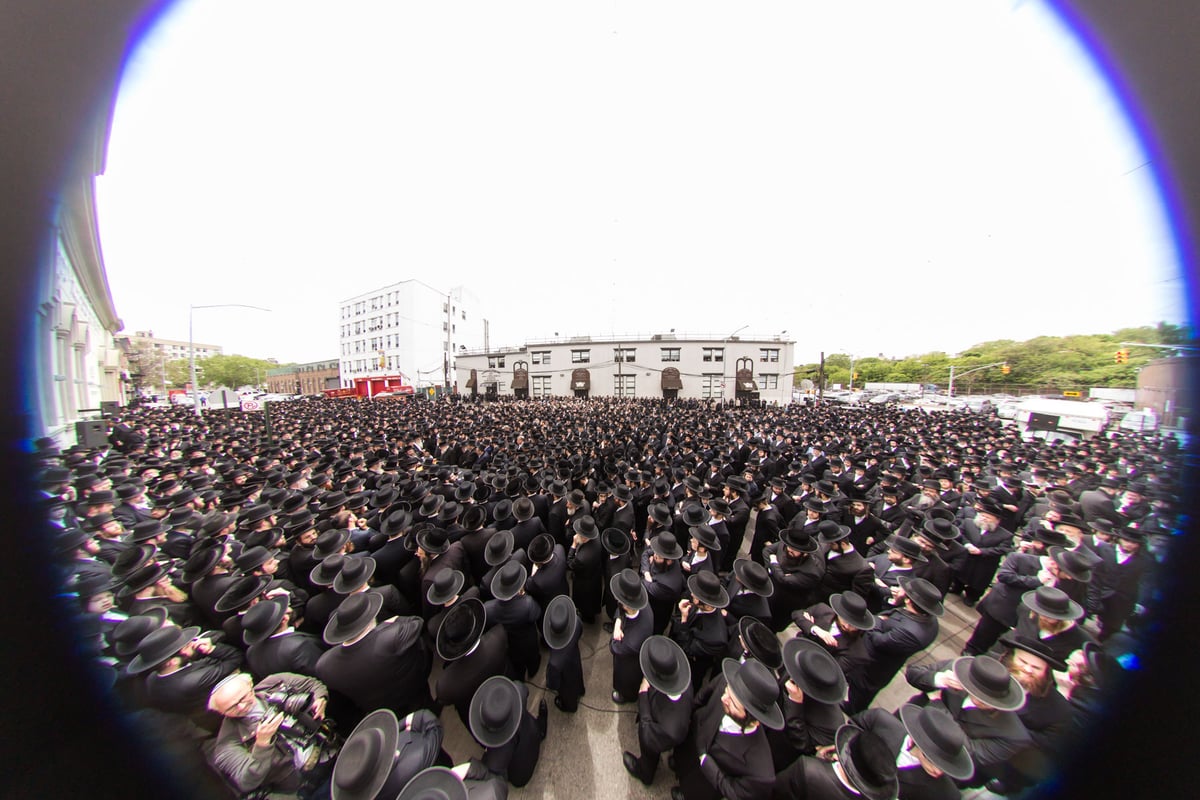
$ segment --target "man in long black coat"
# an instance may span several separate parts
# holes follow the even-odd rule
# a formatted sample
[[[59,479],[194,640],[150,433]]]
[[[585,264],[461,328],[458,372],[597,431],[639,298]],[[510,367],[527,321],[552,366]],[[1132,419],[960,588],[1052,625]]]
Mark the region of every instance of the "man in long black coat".
[[[624,768],[646,785],[653,784],[662,753],[671,751],[683,742],[689,730],[692,718],[694,690],[692,685],[687,679],[687,664],[683,653],[664,637],[652,637],[642,646],[650,648],[641,658],[650,677],[642,680],[638,693],[637,731],[640,753],[636,756],[628,752],[623,753]]]
[[[572,599],[585,624],[593,624],[602,606],[603,592],[604,561],[607,556],[599,540],[599,527],[592,517],[584,516],[575,521],[571,545],[567,555],[568,569],[572,575]]]
[[[431,705],[428,684],[432,661],[422,637],[423,620],[416,616],[394,618],[381,623],[375,622],[373,592],[350,595],[334,613],[325,631],[325,642],[331,646],[317,662],[317,677],[331,689],[348,698],[363,715],[379,708],[389,708],[400,717]]]

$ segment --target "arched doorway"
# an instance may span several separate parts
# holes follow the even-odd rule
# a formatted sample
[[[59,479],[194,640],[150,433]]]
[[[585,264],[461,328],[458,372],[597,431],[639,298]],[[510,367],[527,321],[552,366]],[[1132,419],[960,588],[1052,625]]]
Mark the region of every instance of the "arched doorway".
[[[735,398],[737,405],[745,405],[759,400],[759,388],[753,376],[753,359],[745,357],[736,360]]]
[[[529,395],[529,389],[528,366],[526,361],[516,361],[513,365],[513,375],[511,383],[511,387],[514,395],[517,399],[527,399]]]
[[[571,387],[575,397],[588,397],[590,390],[590,373],[588,369],[584,368],[577,368],[573,370],[571,380]]]
[[[664,399],[669,401],[677,398],[679,392],[682,388],[681,376],[679,370],[673,367],[664,368],[661,374],[661,387]]]

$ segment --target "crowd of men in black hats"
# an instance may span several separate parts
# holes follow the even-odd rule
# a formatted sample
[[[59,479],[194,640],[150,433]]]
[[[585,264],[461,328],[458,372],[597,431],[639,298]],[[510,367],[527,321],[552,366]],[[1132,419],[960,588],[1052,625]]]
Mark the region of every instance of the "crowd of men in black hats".
[[[650,785],[665,757],[677,780],[672,797],[956,797],[965,786],[1017,792],[1052,773],[1122,673],[1109,645],[1135,635],[1153,609],[1153,577],[1179,524],[1175,494],[1181,452],[1169,436],[1115,434],[1073,444],[1023,439],[991,415],[882,406],[749,408],[607,399],[423,403],[342,399],[274,404],[269,431],[257,413],[136,408],[113,420],[108,448],[41,449],[40,488],[63,588],[97,668],[144,728],[196,769],[215,771],[237,795],[267,790],[349,799],[425,795],[501,797],[532,779],[550,716],[545,702],[531,715],[527,685],[547,658],[546,681],[560,712],[575,713],[585,688],[579,641],[586,626],[610,632],[613,704],[636,703],[639,751],[623,754],[628,772]],[[950,592],[978,608],[980,619],[959,659],[916,667],[907,662],[935,641]],[[485,753],[458,765],[442,747],[441,714],[451,705]],[[871,704],[905,667],[915,697],[892,715]]]

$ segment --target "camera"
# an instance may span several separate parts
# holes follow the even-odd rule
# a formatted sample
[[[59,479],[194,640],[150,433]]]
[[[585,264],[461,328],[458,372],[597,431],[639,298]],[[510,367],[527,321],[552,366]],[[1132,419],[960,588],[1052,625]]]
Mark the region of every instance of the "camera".
[[[292,693],[277,690],[260,696],[264,703],[271,708],[284,714],[284,720],[279,730],[296,738],[303,739],[311,737],[321,729],[323,723],[311,714],[314,697],[312,692],[300,692]]]

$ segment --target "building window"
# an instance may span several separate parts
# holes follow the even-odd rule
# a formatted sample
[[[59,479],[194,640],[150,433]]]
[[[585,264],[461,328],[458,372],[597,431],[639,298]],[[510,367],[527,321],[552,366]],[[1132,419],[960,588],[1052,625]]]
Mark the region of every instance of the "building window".
[[[762,374],[758,376],[761,381],[763,389],[778,389],[778,382],[779,374]]]
[[[764,348],[760,350],[760,362],[766,362],[777,363],[779,360],[779,356],[780,350],[777,348]]]
[[[723,397],[723,375],[715,373],[702,373],[701,392],[701,397],[705,399],[719,399]]]
[[[532,386],[531,391],[533,397],[547,397],[551,395],[551,375],[535,375],[531,376]]]
[[[488,356],[488,367],[493,369],[498,368],[505,368],[505,356]]]
[[[636,357],[636,348],[614,348],[614,361],[627,363],[635,361]]]
[[[572,363],[590,363],[590,349],[584,349],[580,350],[571,350],[571,359]]]
[[[680,360],[681,348],[674,347],[672,348],[661,348],[661,361],[666,362],[679,362]]]
[[[530,351],[531,363],[535,365],[549,365],[551,362],[551,351]]]
[[[618,397],[636,397],[635,384],[635,375],[627,374],[614,374],[614,394]]]
[[[723,362],[724,358],[724,348],[705,347],[707,348],[703,348],[702,359],[705,362]]]

